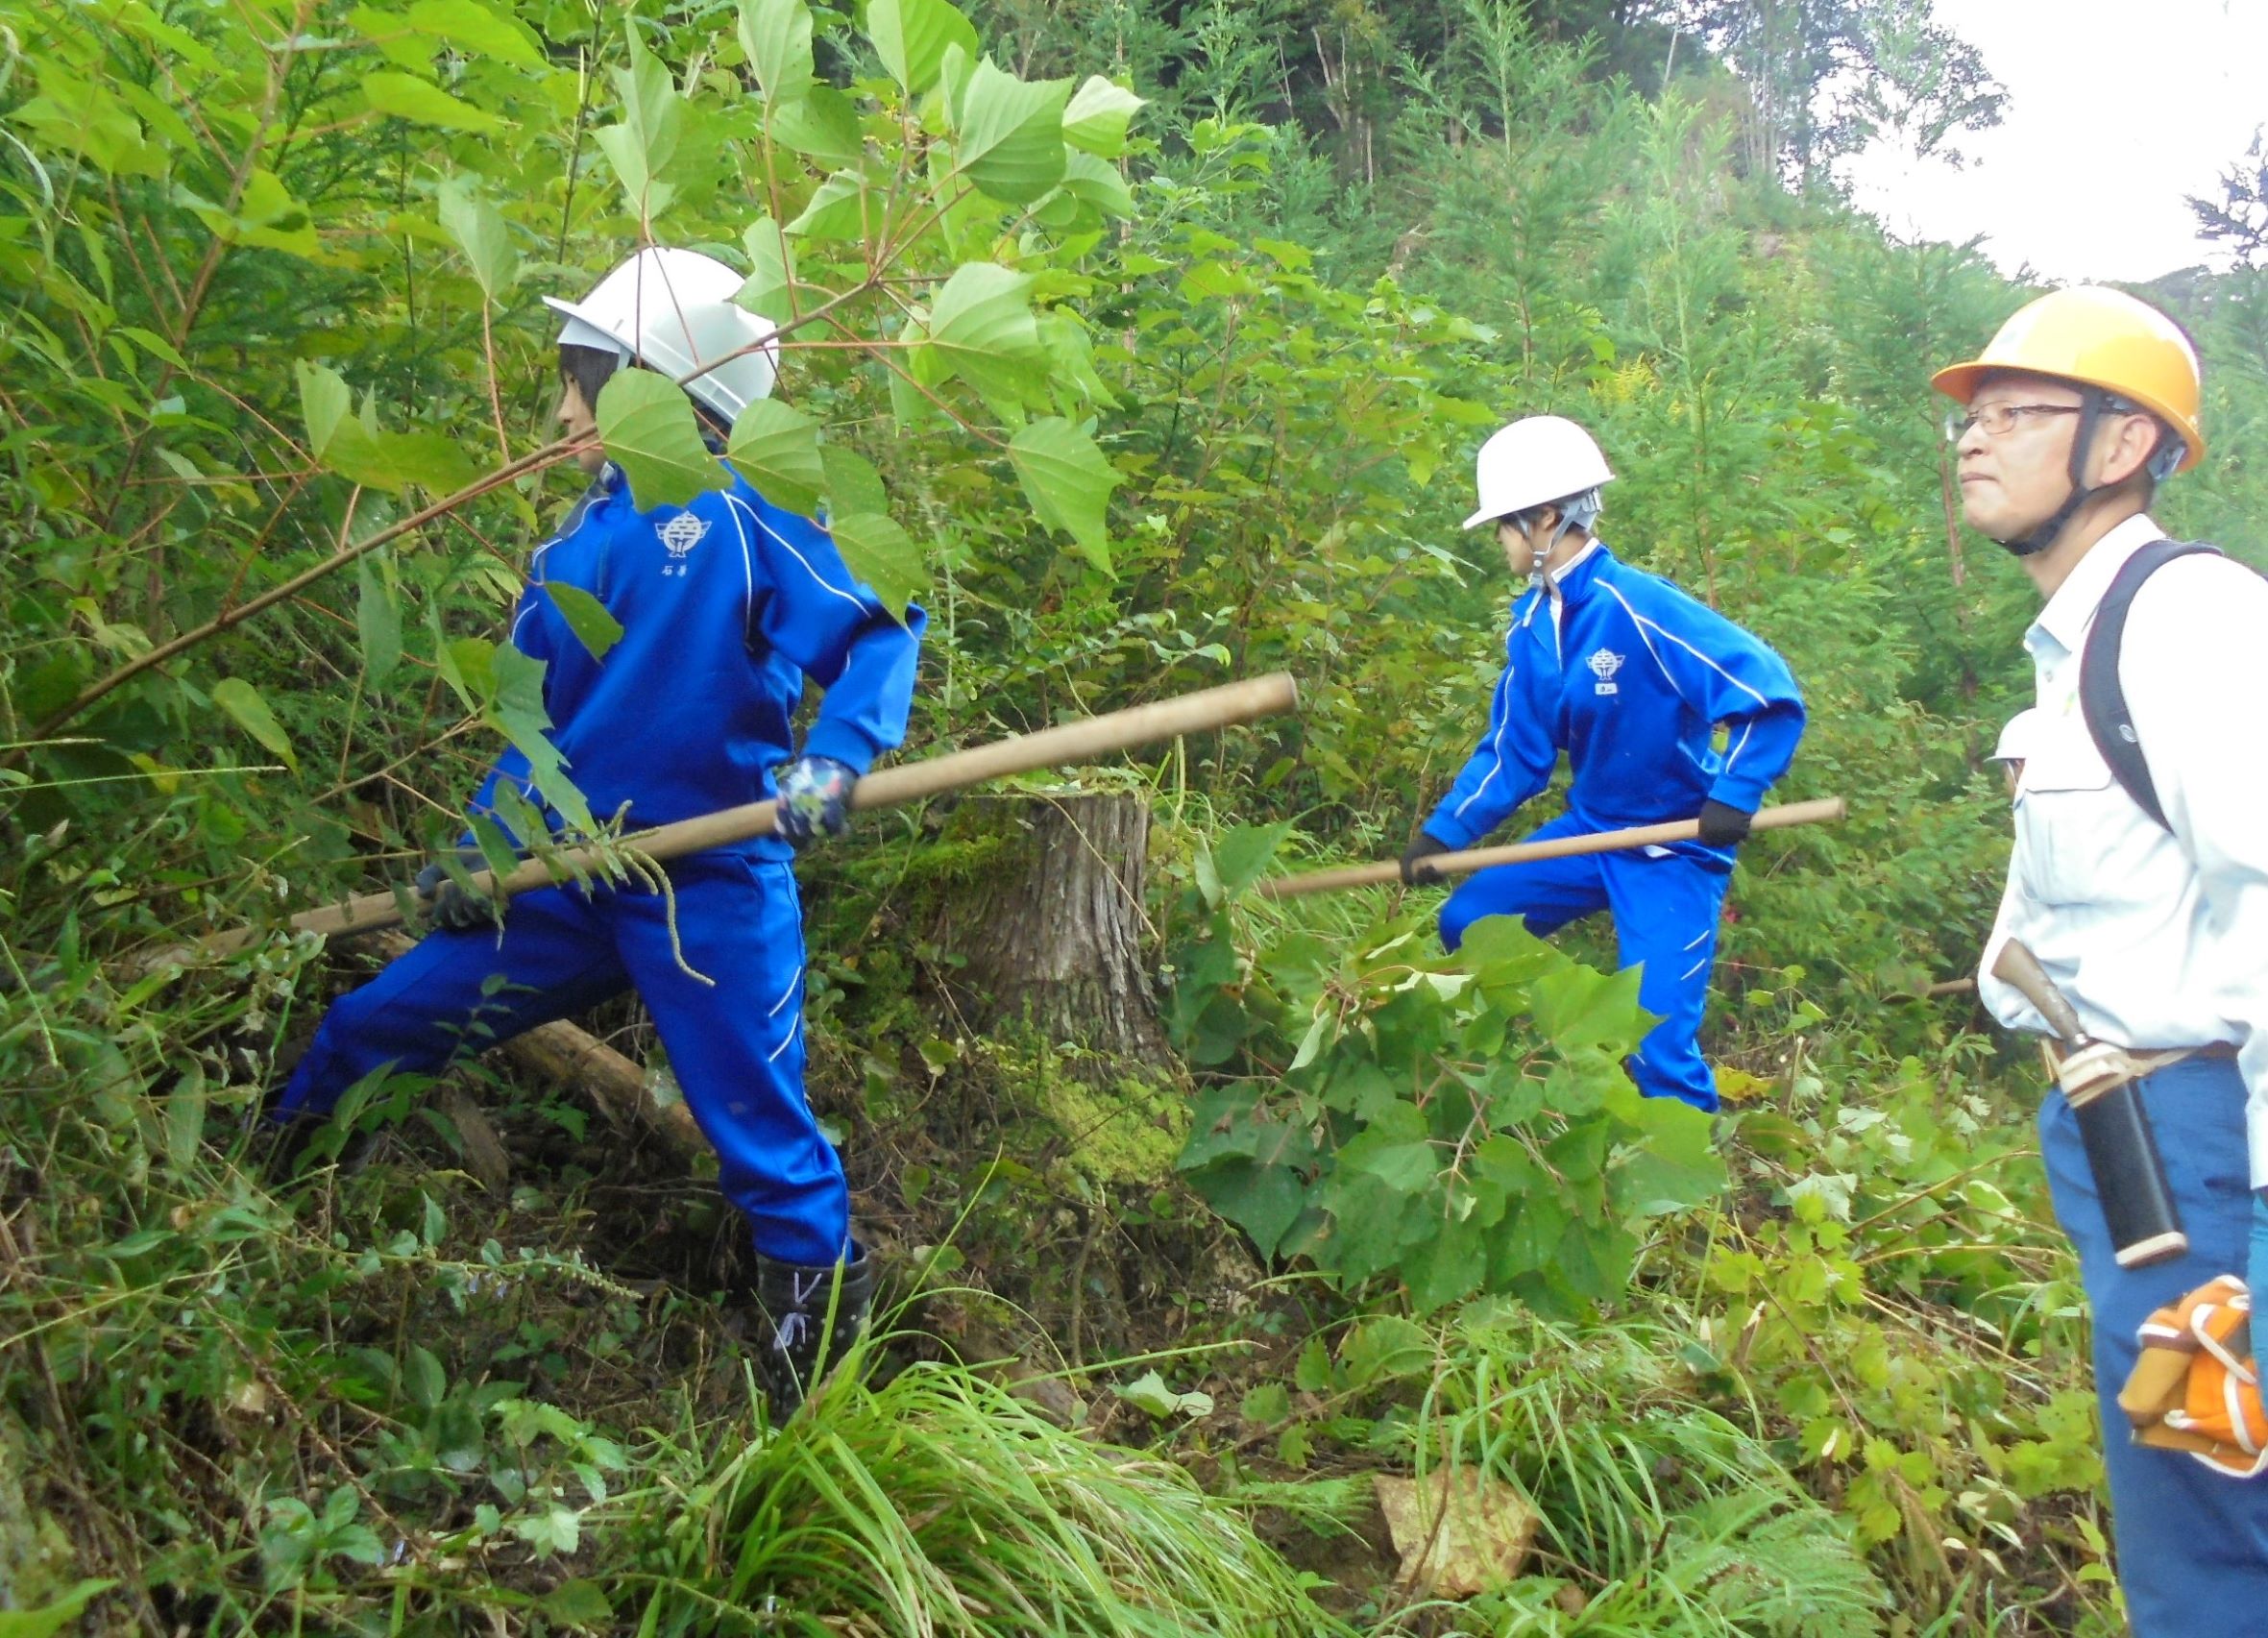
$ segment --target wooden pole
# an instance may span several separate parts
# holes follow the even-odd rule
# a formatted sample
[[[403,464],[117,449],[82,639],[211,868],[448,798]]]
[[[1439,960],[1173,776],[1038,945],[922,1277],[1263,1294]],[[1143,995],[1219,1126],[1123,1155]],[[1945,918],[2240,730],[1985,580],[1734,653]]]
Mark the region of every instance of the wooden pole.
[[[1080,763],[1142,745],[1223,727],[1289,711],[1297,705],[1297,687],[1289,673],[1276,672],[873,772],[857,782],[849,804],[855,811],[903,805],[1005,776]],[[616,843],[663,861],[773,833],[775,803],[767,799],[640,832]],[[292,929],[327,935],[368,932],[402,922],[404,890],[362,895],[291,917]],[[568,871],[594,869],[601,858],[600,849],[585,846],[565,850],[550,861],[528,859],[500,881],[487,871],[472,872],[475,890],[508,896],[570,878]],[[240,928],[154,957],[150,967],[235,952],[264,937],[262,928]]]
[[[1426,858],[1424,867],[1445,876],[1466,874],[1499,865],[1631,849],[1698,839],[1697,820],[1685,820],[1501,846],[1438,854]],[[1260,882],[1254,891],[1263,897],[1282,899],[1340,890],[1400,883],[1400,866],[1395,861],[1325,869]],[[1762,809],[1753,818],[1751,831],[1764,831],[1808,823],[1838,820],[1847,816],[1843,798],[1832,797]]]

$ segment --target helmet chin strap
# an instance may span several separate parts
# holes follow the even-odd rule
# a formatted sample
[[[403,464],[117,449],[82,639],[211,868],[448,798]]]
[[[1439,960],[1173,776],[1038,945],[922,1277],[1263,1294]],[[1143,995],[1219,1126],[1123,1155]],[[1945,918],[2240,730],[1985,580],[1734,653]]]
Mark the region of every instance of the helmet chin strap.
[[[2067,464],[2070,494],[2052,515],[2032,530],[2012,538],[1994,537],[2010,553],[2022,558],[2036,554],[2051,547],[2077,512],[2099,492],[2099,487],[2085,483],[2085,463],[2103,412],[2107,405],[2107,395],[2095,387],[2082,387],[2082,410]]]
[[[1551,589],[1546,568],[1550,553],[1571,529],[1588,529],[1597,520],[1601,510],[1597,489],[1594,488],[1555,503],[1558,515],[1556,525],[1549,537],[1539,544],[1533,525],[1528,521],[1534,513],[1513,514],[1531,550],[1530,584],[1549,593]]]

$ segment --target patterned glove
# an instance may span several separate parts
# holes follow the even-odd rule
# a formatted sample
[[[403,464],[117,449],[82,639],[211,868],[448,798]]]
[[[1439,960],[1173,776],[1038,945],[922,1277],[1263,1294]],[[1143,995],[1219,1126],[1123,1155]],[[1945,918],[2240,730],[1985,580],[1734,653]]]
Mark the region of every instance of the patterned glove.
[[[1401,879],[1404,887],[1441,881],[1440,872],[1422,862],[1433,855],[1455,850],[1450,844],[1421,830],[1402,854],[1400,861]]]
[[[1697,818],[1698,839],[1707,845],[1719,847],[1736,845],[1749,835],[1753,816],[1749,813],[1714,799],[1705,800]]]
[[[491,900],[469,892],[448,874],[445,866],[436,862],[423,867],[414,879],[415,892],[437,926],[454,931],[469,931],[493,922]],[[476,849],[459,852],[458,861],[468,872],[487,869],[486,862]]]
[[[847,830],[848,803],[859,774],[846,764],[827,756],[807,754],[780,767],[775,773],[777,832],[798,849],[814,840],[821,829],[830,837],[841,838]]]

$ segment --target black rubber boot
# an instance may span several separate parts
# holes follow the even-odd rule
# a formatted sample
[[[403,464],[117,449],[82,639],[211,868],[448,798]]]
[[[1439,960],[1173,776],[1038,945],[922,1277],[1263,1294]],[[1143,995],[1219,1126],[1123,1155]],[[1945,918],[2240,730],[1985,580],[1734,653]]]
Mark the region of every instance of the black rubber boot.
[[[801,1406],[808,1392],[835,1368],[865,1328],[874,1296],[872,1260],[862,1251],[850,1261],[831,1266],[797,1265],[757,1256],[756,1298],[766,1322],[761,1332],[759,1364],[774,1427],[783,1423]]]

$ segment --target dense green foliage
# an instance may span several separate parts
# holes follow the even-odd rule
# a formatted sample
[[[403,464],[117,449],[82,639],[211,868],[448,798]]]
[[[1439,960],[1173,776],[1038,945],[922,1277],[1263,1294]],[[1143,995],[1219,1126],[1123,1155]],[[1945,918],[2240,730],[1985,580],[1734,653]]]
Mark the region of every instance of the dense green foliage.
[[[1974,959],[2006,843],[1989,738],[2024,693],[2029,584],[1958,529],[1928,366],[1972,350],[2025,297],[1970,248],[1897,244],[1834,199],[1825,162],[1870,136],[1934,151],[1998,112],[1986,66],[1904,0],[1660,8],[1588,0],[1037,0],[680,3],[0,0],[0,526],[13,552],[0,638],[0,1633],[93,1601],[90,1629],[157,1631],[1823,1632],[2114,1630],[2076,1285],[2029,1146],[2030,1078],[1960,1000],[1922,995]],[[783,383],[728,452],[769,495],[828,511],[860,572],[932,613],[912,754],[1281,667],[1300,677],[1303,713],[1089,779],[1149,791],[1180,1172],[1117,1154],[1061,1110],[1116,1100],[1148,1122],[1158,1079],[1097,1087],[1053,1043],[971,1039],[939,1012],[928,903],[985,869],[982,843],[910,816],[811,868],[815,1089],[870,1207],[922,1253],[895,1376],[841,1383],[785,1434],[761,1430],[709,1265],[714,1192],[612,1137],[560,1093],[473,1072],[535,1181],[484,1192],[464,1121],[404,1081],[374,1089],[354,1117],[400,1134],[371,1171],[275,1191],[245,1166],[239,1126],[331,982],[309,940],[151,970],[151,952],[405,875],[506,740],[573,815],[573,772],[547,751],[536,667],[499,640],[524,551],[575,493],[550,428],[552,293],[577,293],[640,241],[704,247],[752,273],[746,303],[783,326]],[[1548,408],[1592,425],[1617,467],[1601,534],[1773,642],[1803,680],[1814,725],[1779,798],[1844,795],[1850,822],[1747,845],[1719,962],[1719,1122],[1636,1098],[1617,1062],[1640,1016],[1593,930],[1546,947],[1507,929],[1438,957],[1423,903],[1374,896],[1264,907],[1246,891],[1264,868],[1394,851],[1475,732],[1510,589],[1491,545],[1458,533],[1474,447],[1510,415]],[[2207,356],[2209,460],[2165,493],[2161,522],[2251,551],[2268,503],[2268,300],[2258,186],[2241,170],[2200,220],[2242,263],[2160,283]],[[1522,1486],[1545,1516],[1529,1574],[1463,1605],[1425,1601],[1365,1540],[1368,1476],[1449,1464]],[[715,474],[681,394],[625,374],[599,405],[608,447],[643,496],[683,494]],[[1030,1304],[1050,1351],[1013,1395],[939,1356],[981,1300],[945,1281]],[[1042,1418],[1064,1380],[1092,1396],[1078,1432]]]

